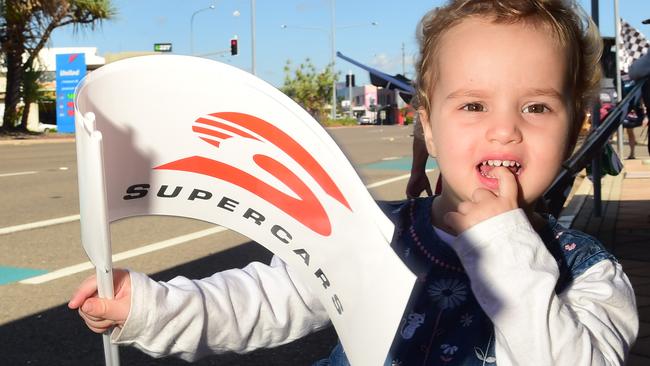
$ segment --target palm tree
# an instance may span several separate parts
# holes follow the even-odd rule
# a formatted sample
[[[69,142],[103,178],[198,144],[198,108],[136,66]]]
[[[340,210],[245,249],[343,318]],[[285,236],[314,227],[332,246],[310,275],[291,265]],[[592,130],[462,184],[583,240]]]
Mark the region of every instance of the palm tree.
[[[41,95],[39,79],[41,78],[43,71],[36,69],[32,69],[30,68],[24,72],[23,77],[23,81],[22,96],[24,104],[23,110],[21,116],[21,126],[26,126],[28,119],[30,111],[31,104],[37,101]]]
[[[34,61],[40,51],[48,41],[54,29],[71,24],[76,27],[89,27],[93,29],[106,19],[110,19],[115,13],[109,0],[0,0],[0,17],[3,22],[0,26],[0,50],[3,54],[7,73],[6,78],[5,111],[0,132],[17,129],[26,131],[26,118],[17,126],[17,105],[24,96],[25,84],[25,73],[34,70]]]

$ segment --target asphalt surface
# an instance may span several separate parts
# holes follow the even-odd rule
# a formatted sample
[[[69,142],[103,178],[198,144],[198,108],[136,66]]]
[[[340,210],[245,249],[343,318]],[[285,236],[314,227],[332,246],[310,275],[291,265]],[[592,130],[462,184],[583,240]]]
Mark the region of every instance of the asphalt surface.
[[[79,239],[78,203],[74,142],[47,143],[30,141],[14,142],[3,141],[0,145],[0,259],[0,365],[103,365],[102,339],[88,330],[76,314],[65,305],[77,285],[94,271],[90,269],[70,274],[39,284],[27,284],[16,281],[88,262]],[[243,266],[252,261],[268,261],[271,254],[261,246],[234,232],[226,231],[116,262],[115,266],[147,273],[157,280],[167,280],[179,275],[194,278],[206,277],[217,271]],[[352,162],[366,184],[379,183],[371,192],[376,199],[399,199],[403,197],[410,161],[412,128],[399,126],[371,126],[329,130]],[[241,355],[230,354],[205,358],[195,364],[201,365],[309,365],[314,361],[327,355],[336,341],[336,334],[330,328],[288,345]],[[111,225],[113,253],[122,253],[183,235],[214,227],[213,224],[188,219],[165,217],[142,217],[122,220]],[[184,365],[188,363],[174,358],[154,359],[128,347],[120,347],[122,365]],[[66,222],[54,225],[20,230],[19,226],[64,217]],[[7,280],[7,274],[19,276],[14,280]],[[403,177],[394,182],[385,181],[396,177]]]

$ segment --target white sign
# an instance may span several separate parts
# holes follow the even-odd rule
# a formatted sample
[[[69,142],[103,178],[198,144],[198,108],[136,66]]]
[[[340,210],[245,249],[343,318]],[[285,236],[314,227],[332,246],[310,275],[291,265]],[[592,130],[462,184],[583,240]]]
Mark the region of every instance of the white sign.
[[[389,247],[394,227],[377,206],[353,168],[335,143],[318,123],[299,106],[272,86],[236,68],[206,59],[171,55],[133,58],[106,65],[86,77],[77,91],[77,135],[83,248],[101,273],[110,273],[110,245],[108,241],[108,222],[135,215],[170,215],[194,218],[225,226],[259,242],[295,269],[327,309],[352,365],[382,365],[387,354],[413,286],[415,278]]]

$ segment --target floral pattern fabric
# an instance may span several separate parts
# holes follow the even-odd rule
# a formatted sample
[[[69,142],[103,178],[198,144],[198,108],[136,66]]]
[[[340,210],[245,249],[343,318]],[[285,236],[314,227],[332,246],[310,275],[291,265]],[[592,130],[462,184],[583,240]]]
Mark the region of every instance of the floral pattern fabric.
[[[418,278],[395,338],[385,366],[455,365],[472,366],[496,365],[493,323],[482,310],[472,292],[468,276],[464,273],[460,260],[451,247],[439,238],[431,224],[431,209],[433,198],[422,198],[404,202],[380,203],[381,207],[396,225],[392,246],[399,256]],[[548,249],[556,260],[560,273],[555,293],[561,293],[571,281],[597,262],[606,259],[615,260],[597,240],[581,232],[564,228],[552,216],[546,216],[548,224],[539,234]],[[317,362],[314,366],[343,366],[350,365],[339,342],[328,358]]]

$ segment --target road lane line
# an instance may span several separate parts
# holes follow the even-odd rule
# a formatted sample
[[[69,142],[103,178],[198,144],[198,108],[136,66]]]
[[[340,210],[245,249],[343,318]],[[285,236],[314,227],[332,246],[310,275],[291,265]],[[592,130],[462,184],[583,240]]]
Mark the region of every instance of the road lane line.
[[[7,234],[49,226],[66,223],[77,221],[81,218],[78,214],[69,216],[46,220],[25,224],[2,228],[0,228],[0,235]],[[395,177],[366,185],[366,188],[371,189],[405,179],[409,178],[411,174],[405,174]],[[428,169],[427,173],[434,169]]]
[[[0,235],[12,233],[44,227],[49,226],[65,223],[77,221],[80,219],[80,215],[72,215],[64,217],[46,220],[25,224],[1,228],[0,229]]]
[[[410,177],[410,173],[409,173],[381,181],[366,185],[366,188],[370,189],[374,188],[388,184],[405,179],[407,179]],[[428,173],[435,170],[436,169],[428,169],[424,172]]]
[[[27,175],[39,173],[36,171],[26,171],[24,172],[20,172],[6,173],[0,174],[0,177],[6,177],[23,175]]]
[[[216,227],[184,235],[148,245],[123,252],[112,255],[112,261],[116,262],[167,248],[228,230],[226,227]],[[93,264],[90,261],[70,266],[42,275],[33,277],[18,282],[22,284],[40,284],[82,272],[94,268]],[[30,224],[15,226],[13,228],[32,226],[33,227],[43,227],[42,223],[59,221],[64,222],[74,221],[79,219],[79,215],[74,215],[63,218],[48,220]],[[407,174],[366,185],[368,189],[374,188],[408,178],[411,174]],[[9,228],[0,229],[0,234],[5,233],[2,231]],[[34,226],[34,224],[41,224],[41,226]],[[60,221],[64,219],[69,221]],[[427,172],[434,170],[430,169]],[[53,226],[53,223],[48,224]],[[28,230],[26,228],[21,230]]]
[[[228,229],[220,226],[180,236],[159,242],[154,243],[141,247],[112,255],[112,261],[116,262],[156,251],[174,246],[211,235],[222,232]],[[22,284],[40,284],[95,268],[90,261],[78,264],[67,267],[42,275],[19,281]]]
[[[367,185],[366,184],[366,188],[370,189],[374,188],[391,183],[405,179],[409,178],[411,174],[406,174],[388,179],[374,183]]]

